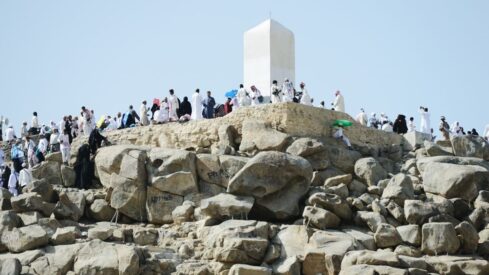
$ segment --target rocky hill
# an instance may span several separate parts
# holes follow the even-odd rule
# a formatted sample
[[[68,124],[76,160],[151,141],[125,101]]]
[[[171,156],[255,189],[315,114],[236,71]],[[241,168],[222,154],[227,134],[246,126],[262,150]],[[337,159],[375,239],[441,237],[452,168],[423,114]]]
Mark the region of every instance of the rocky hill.
[[[115,145],[99,149],[94,160],[96,177],[90,190],[73,189],[75,173],[71,167],[62,165],[60,155],[52,154],[33,170],[34,180],[19,197],[11,197],[7,190],[0,189],[0,274],[309,274],[489,274],[489,144],[481,138],[468,136],[454,138],[449,142],[432,143],[424,140],[421,134],[413,133],[403,137],[354,124],[344,132],[350,138],[354,150],[348,150],[342,142],[331,138],[331,123],[337,119],[352,119],[345,114],[292,103],[240,108],[224,118],[142,127],[111,132],[106,135]],[[80,138],[73,143],[74,152],[85,141]]]

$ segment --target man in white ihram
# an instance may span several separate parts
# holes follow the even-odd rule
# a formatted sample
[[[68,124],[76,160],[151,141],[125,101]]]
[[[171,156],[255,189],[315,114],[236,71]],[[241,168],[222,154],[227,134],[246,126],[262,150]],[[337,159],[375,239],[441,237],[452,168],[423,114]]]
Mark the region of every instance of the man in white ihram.
[[[303,82],[301,82],[300,86],[302,95],[300,99],[300,103],[308,106],[312,106],[311,98],[309,94],[308,93],[307,89],[305,87],[305,83]]]
[[[286,78],[285,79],[282,88],[283,98],[282,102],[292,102],[294,97],[294,92],[293,83],[291,82]]]
[[[428,112],[428,108],[426,108],[421,106],[419,111],[421,116],[420,131],[424,133],[429,134],[431,133],[430,122],[430,113]]]
[[[239,106],[240,107],[245,107],[249,105],[248,94],[243,84],[240,84],[240,87],[236,95]]]
[[[485,127],[484,133],[483,137],[485,138],[487,138],[485,139],[489,141],[489,125],[488,123]]]
[[[192,96],[192,102],[191,100],[192,110],[191,119],[193,120],[197,120],[202,119],[202,102],[203,100],[200,94],[200,90],[198,89],[197,88],[195,92]]]
[[[340,91],[338,89],[335,94],[335,99],[333,103],[332,104],[334,110],[340,112],[345,112],[345,106],[344,99]]]
[[[355,120],[359,123],[364,126],[367,126],[368,122],[368,118],[366,113],[365,112],[363,108],[361,108],[361,112],[356,116]]]
[[[168,99],[169,109],[169,113],[170,121],[176,121],[178,120],[178,116],[177,111],[179,108],[179,104],[178,97],[174,94],[174,90],[170,88],[169,93],[170,95]]]

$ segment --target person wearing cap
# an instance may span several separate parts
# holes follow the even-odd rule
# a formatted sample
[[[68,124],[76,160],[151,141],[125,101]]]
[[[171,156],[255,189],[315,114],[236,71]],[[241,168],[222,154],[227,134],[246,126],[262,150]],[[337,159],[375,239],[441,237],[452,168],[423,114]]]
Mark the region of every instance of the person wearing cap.
[[[445,140],[450,140],[450,127],[446,120],[445,116],[441,116],[439,127],[439,130],[442,134]]]
[[[19,174],[19,179],[18,177],[20,187],[21,189],[28,185],[32,180],[32,175],[31,171],[27,168],[27,164],[24,162],[22,165],[22,169]]]
[[[294,97],[294,87],[292,82],[290,82],[288,78],[285,78],[282,86],[283,102],[292,102]]]
[[[333,103],[332,102],[333,110],[340,112],[345,112],[345,107],[344,98],[340,91],[339,90],[335,92],[335,99]]]
[[[306,88],[305,89],[305,84],[306,83],[302,82],[300,84],[300,89],[301,89],[299,93],[300,93],[300,97],[299,99],[301,104],[307,105],[308,106],[312,106],[312,101],[310,96]]]

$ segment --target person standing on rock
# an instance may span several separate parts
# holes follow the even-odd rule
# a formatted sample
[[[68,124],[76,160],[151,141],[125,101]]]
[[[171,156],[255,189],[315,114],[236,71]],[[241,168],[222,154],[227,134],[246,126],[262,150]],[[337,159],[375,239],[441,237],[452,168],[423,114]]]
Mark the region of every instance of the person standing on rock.
[[[442,116],[440,120],[439,129],[439,130],[444,138],[445,141],[450,140],[450,127],[446,120],[445,116]]]
[[[301,89],[299,93],[300,93],[300,100],[299,98],[300,103],[308,106],[312,106],[312,100],[306,88],[305,89],[305,84],[306,83],[302,82],[300,84],[300,89]]]
[[[456,121],[452,124],[451,128],[451,132],[453,136],[459,136],[463,135],[463,127],[461,127],[459,122],[457,121]]]
[[[140,122],[142,126],[146,126],[149,125],[148,114],[148,109],[146,105],[147,104],[146,100],[144,100],[141,105],[140,108],[140,116],[141,120]]]
[[[16,138],[15,132],[12,125],[11,125],[7,128],[6,133],[6,141],[9,142],[13,142]]]
[[[363,108],[360,108],[361,112],[356,116],[355,120],[359,123],[364,126],[367,126],[368,122],[368,118],[366,113],[365,112]]]
[[[39,133],[39,123],[38,116],[37,112],[33,112],[33,116],[31,122],[31,127],[28,132],[34,135],[35,135]]]
[[[408,132],[414,132],[416,128],[414,121],[414,118],[412,117],[410,117],[408,125]]]
[[[333,103],[332,102],[333,110],[340,112],[345,112],[345,107],[344,98],[340,91],[339,90],[335,92],[335,99]]]
[[[207,98],[203,100],[204,112],[204,117],[208,119],[210,119],[214,117],[214,107],[216,103],[214,98],[211,95],[211,91],[207,91]]]
[[[191,101],[192,100],[191,104],[192,106],[192,110],[191,119],[193,120],[197,120],[202,119],[202,102],[203,100],[201,95],[200,94],[200,90],[198,89],[196,89],[194,95],[193,93]]]
[[[430,134],[430,128],[431,130],[430,123],[430,114],[428,110],[428,108],[424,107],[421,106],[419,111],[421,116],[421,118],[420,129],[422,133]]]
[[[224,110],[225,114],[228,114],[232,112],[233,108],[233,103],[231,102],[231,98],[228,97],[224,105]]]
[[[61,151],[60,150],[60,144],[58,140],[60,136],[58,129],[54,129],[52,135],[51,133],[49,144],[51,154],[52,153]]]
[[[67,165],[69,161],[70,157],[71,146],[70,145],[68,131],[65,129],[64,133],[59,136],[58,141],[60,145],[60,149],[62,154],[62,159],[64,164]]]
[[[169,107],[169,113],[170,121],[178,121],[178,117],[179,101],[178,97],[174,94],[174,90],[170,88],[169,93],[168,103]]]
[[[277,80],[273,80],[271,88],[271,103],[280,103],[282,100],[280,95],[281,93],[280,87],[279,89]]]
[[[14,164],[12,164],[12,171],[9,178],[8,185],[8,189],[12,196],[18,196],[18,191],[17,186],[19,174],[14,168]]]
[[[404,134],[408,132],[408,129],[406,121],[405,116],[401,114],[399,114],[393,126],[393,131],[398,134]]]
[[[239,107],[245,107],[249,105],[249,101],[248,98],[249,96],[243,84],[240,84],[240,88],[239,88],[237,93],[236,95],[238,102]]]
[[[21,138],[22,138],[28,135],[28,132],[27,121],[24,121],[21,127],[20,134]]]
[[[292,102],[294,97],[294,87],[292,82],[290,82],[288,78],[285,78],[282,87],[282,92],[283,96],[282,101],[285,102]]]
[[[257,89],[255,85],[252,85],[250,89],[251,89],[251,97],[252,101],[251,102],[251,106],[256,106],[262,103],[263,101],[263,96],[262,96],[260,91]]]
[[[489,124],[485,126],[484,134],[483,137],[487,140],[489,141]]]
[[[378,129],[379,127],[380,122],[379,121],[376,116],[376,113],[373,112],[373,114],[372,112],[369,120],[370,126],[372,128]]]
[[[81,110],[83,129],[84,135],[87,136],[89,135],[92,129],[91,126],[91,122],[93,118],[92,119],[92,114],[84,105],[83,107],[82,105]]]
[[[23,163],[22,165],[22,169],[19,174],[19,179],[18,177],[19,185],[21,190],[31,182],[33,177],[31,172],[27,167],[26,163]]]

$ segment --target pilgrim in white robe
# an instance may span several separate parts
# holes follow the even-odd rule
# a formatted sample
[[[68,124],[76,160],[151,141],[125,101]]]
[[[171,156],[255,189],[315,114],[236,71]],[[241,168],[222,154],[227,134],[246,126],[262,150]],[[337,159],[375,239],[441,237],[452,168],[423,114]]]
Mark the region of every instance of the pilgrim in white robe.
[[[271,103],[280,103],[282,101],[280,96],[281,92],[279,88],[276,84],[272,84],[271,89]]]
[[[338,94],[335,98],[334,102],[333,103],[333,109],[336,111],[341,112],[345,112],[345,108],[344,97],[340,94]]]
[[[350,148],[351,146],[351,144],[348,138],[344,135],[342,127],[337,127],[337,129],[335,133],[334,132],[333,137],[337,139],[341,139],[345,144],[346,145]]]
[[[409,121],[408,124],[408,132],[414,132],[416,129],[416,125],[415,127],[414,121]]]
[[[148,111],[148,109],[145,104],[141,104],[140,109],[140,115],[141,123],[144,127],[145,126],[149,125],[149,121],[147,113]]]
[[[362,110],[356,117],[355,120],[359,123],[364,126],[367,126],[368,122],[368,118],[366,113]]]
[[[483,136],[487,139],[489,140],[489,124],[485,126],[484,134]]]
[[[252,89],[251,94],[251,100],[252,98],[251,105],[254,106],[259,105],[260,103],[258,99],[261,95],[261,93],[258,89],[254,88],[256,89]]]
[[[177,110],[179,107],[178,97],[175,95],[170,95],[168,101],[169,118],[174,121],[177,121],[178,119]]]
[[[420,110],[421,120],[420,127],[420,131],[427,134],[431,134],[430,119],[430,113],[424,110]]]
[[[245,88],[240,88],[237,93],[236,95],[239,105],[239,107],[244,107],[249,106],[248,94]]]
[[[191,119],[194,120],[198,120],[203,118],[202,115],[202,102],[203,100],[200,94],[201,93],[195,92],[192,96],[191,102],[192,110]]]
[[[283,97],[282,101],[285,102],[292,102],[294,97],[294,92],[293,83],[289,82],[286,78],[286,80],[283,84],[282,89]]]
[[[301,89],[301,93],[302,95],[300,100],[300,104],[301,103],[305,105],[312,106],[311,98],[308,93],[307,89],[303,88],[305,89]]]

